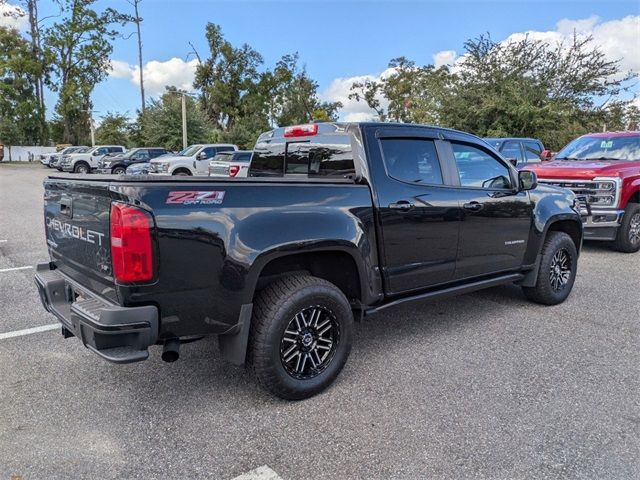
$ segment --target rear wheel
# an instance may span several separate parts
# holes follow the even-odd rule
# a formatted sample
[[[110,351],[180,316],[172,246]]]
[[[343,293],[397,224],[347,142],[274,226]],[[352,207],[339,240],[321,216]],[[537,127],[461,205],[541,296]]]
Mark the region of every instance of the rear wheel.
[[[523,291],[528,299],[537,303],[548,305],[555,305],[561,303],[569,296],[576,278],[577,268],[577,249],[571,237],[563,232],[551,231],[548,235],[543,246],[542,255],[535,287],[523,287]]]
[[[342,370],[351,350],[353,323],[353,316],[349,303],[342,292],[334,285],[322,279],[310,276],[290,276],[273,282],[258,294],[255,300],[249,344],[248,359],[260,385],[271,393],[288,400],[298,400],[310,397],[320,392],[330,385]]]
[[[634,203],[629,203],[626,207],[622,222],[618,230],[616,238],[612,245],[615,250],[626,253],[633,253],[640,250],[640,204]]]

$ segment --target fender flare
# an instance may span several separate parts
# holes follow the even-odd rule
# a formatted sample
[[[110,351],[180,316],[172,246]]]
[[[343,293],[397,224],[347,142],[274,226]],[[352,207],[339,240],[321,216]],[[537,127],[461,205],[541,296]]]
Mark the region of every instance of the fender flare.
[[[542,258],[542,250],[551,226],[561,221],[571,221],[580,227],[580,240],[578,245],[575,246],[579,256],[582,243],[584,237],[583,232],[583,226],[582,221],[577,219],[574,215],[566,213],[555,215],[549,218],[540,237],[541,239],[538,248],[534,268],[527,272],[523,280],[518,284],[525,287],[535,287]]]

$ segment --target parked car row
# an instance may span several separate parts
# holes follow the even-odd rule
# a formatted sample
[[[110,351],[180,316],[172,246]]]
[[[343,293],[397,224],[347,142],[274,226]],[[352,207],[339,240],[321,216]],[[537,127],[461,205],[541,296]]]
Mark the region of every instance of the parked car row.
[[[56,168],[59,161],[62,156],[87,150],[90,147],[82,146],[69,146],[56,153],[49,154],[45,154],[40,156],[40,162],[44,165],[50,168]]]

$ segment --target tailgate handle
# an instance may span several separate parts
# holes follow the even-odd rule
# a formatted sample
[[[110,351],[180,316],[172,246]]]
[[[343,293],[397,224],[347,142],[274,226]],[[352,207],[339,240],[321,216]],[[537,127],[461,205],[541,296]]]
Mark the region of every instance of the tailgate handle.
[[[60,213],[69,217],[72,217],[72,211],[73,213],[72,204],[72,198],[68,197],[62,197],[60,201]]]

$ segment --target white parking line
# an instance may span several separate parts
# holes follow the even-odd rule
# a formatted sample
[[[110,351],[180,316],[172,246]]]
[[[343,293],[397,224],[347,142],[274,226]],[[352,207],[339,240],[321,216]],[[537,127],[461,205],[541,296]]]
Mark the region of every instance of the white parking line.
[[[5,243],[9,240],[4,239],[0,239],[0,243]]]
[[[61,324],[57,323],[55,324],[51,324],[38,327],[9,332],[4,333],[0,333],[0,340],[22,336],[37,333],[49,331],[61,328]]]
[[[8,272],[13,271],[29,269],[34,268],[31,266],[25,266],[21,267],[17,267],[2,269],[0,269],[0,273]]]
[[[282,478],[273,470],[266,465],[257,468],[234,478],[231,480],[282,480]]]

